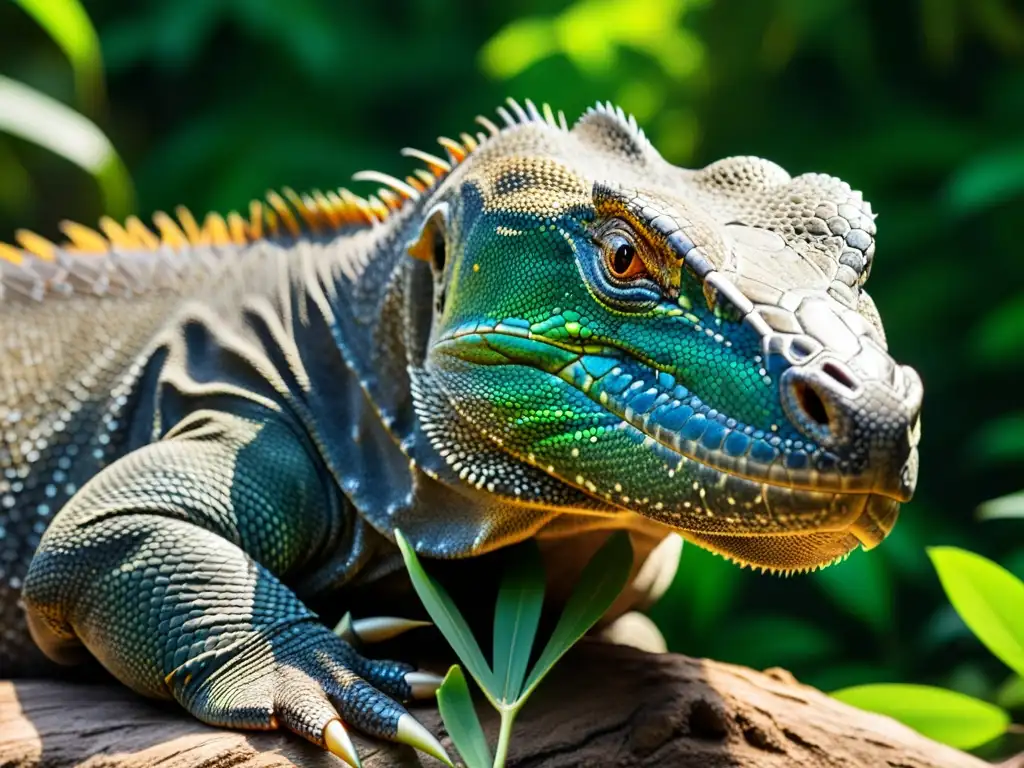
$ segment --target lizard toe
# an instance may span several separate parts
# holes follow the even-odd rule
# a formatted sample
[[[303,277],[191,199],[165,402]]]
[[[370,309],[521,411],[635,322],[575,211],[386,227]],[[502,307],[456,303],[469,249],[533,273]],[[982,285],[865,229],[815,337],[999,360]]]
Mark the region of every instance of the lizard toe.
[[[355,645],[376,643],[392,639],[413,629],[427,626],[431,626],[432,622],[398,617],[384,616],[368,617],[361,619],[353,619],[350,613],[346,613],[334,629],[334,633],[343,639]]]
[[[417,673],[411,665],[400,662],[384,660],[368,659],[355,652],[350,666],[358,675],[376,688],[401,701],[408,701],[415,698],[423,698],[415,695],[422,690],[421,681],[417,677]]]

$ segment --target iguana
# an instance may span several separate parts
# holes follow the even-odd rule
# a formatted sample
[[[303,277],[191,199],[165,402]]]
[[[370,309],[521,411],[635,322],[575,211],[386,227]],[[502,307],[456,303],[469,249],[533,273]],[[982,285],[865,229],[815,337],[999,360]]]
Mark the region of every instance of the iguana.
[[[861,195],[833,176],[791,175],[765,159],[735,156],[692,171],[665,162],[633,119],[608,103],[589,109],[570,129],[561,113],[512,100],[477,132],[439,140],[448,157],[403,150],[425,165],[403,180],[373,171],[356,176],[384,186],[366,199],[349,192],[270,195],[244,215],[155,214],[152,226],[103,218],[97,230],[66,222],[61,245],[24,230],[0,250],[0,661],[4,675],[41,673],[44,658],[70,665],[92,656],[122,682],[146,696],[174,699],[201,721],[240,728],[286,728],[356,763],[345,726],[410,743],[445,759],[440,745],[398,702],[433,693],[437,679],[400,662],[368,661],[313,610],[404,577],[393,534],[399,528],[425,558],[469,559],[535,536],[566,553],[610,529],[629,529],[642,554],[671,532],[740,563],[772,571],[812,570],[883,541],[916,483],[922,385],[917,373],[890,358],[879,316],[864,287],[874,256],[875,217]]]

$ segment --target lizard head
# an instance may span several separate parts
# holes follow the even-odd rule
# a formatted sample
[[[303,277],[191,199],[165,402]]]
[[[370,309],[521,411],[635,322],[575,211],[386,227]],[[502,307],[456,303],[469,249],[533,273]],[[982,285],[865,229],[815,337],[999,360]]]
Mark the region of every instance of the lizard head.
[[[426,221],[410,252],[432,264],[435,312],[425,363],[462,419],[503,451],[588,495],[671,526],[691,541],[745,564],[783,571],[814,569],[839,559],[858,545],[871,549],[885,538],[915,487],[922,387],[917,373],[890,358],[878,314],[863,287],[873,263],[875,224],[869,205],[843,181],[819,173],[793,177],[770,161],[748,157],[728,158],[693,172],[665,162],[631,119],[609,105],[590,110],[570,131],[530,107],[468,155],[426,201]]]

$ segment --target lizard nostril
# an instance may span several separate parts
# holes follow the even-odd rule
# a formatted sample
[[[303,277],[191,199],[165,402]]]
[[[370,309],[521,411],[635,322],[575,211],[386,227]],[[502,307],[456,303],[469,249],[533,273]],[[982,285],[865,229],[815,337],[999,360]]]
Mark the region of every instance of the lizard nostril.
[[[825,404],[821,397],[809,383],[803,380],[796,380],[792,386],[796,402],[802,411],[811,421],[819,426],[827,428],[830,420]]]
[[[851,374],[843,368],[831,361],[826,361],[822,367],[823,372],[844,387],[852,391],[858,389],[858,384]]]

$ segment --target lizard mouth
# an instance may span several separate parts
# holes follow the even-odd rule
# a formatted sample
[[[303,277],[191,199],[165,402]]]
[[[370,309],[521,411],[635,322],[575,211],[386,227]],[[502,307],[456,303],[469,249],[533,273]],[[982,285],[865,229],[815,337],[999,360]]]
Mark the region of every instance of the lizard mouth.
[[[799,435],[788,435],[781,431],[760,429],[741,423],[718,411],[676,382],[674,377],[632,357],[615,347],[597,345],[580,347],[560,344],[536,337],[528,328],[498,324],[496,328],[480,328],[456,331],[439,342],[438,350],[472,362],[481,362],[479,351],[482,347],[490,355],[489,364],[530,365],[559,378],[650,439],[658,447],[677,455],[678,464],[691,461],[738,478],[787,489],[850,494],[878,494],[907,502],[909,494],[895,495],[892,483],[880,483],[873,471],[853,471],[839,456]]]
[[[668,375],[638,361],[618,349],[606,346],[564,347],[533,336],[528,328],[499,324],[495,327],[476,326],[456,330],[437,343],[436,351],[467,363],[530,368],[550,382],[552,377],[586,397],[592,409],[604,413],[606,426],[589,436],[590,442],[622,440],[621,465],[586,467],[585,448],[574,448],[571,461],[548,460],[526,451],[515,451],[508,439],[503,443],[506,450],[596,497],[672,527],[698,543],[742,562],[777,570],[800,570],[827,564],[859,545],[869,549],[885,538],[895,519],[901,499],[891,497],[870,473],[843,474],[840,458],[809,442],[744,425],[713,410]],[[642,459],[648,471],[628,469]]]

